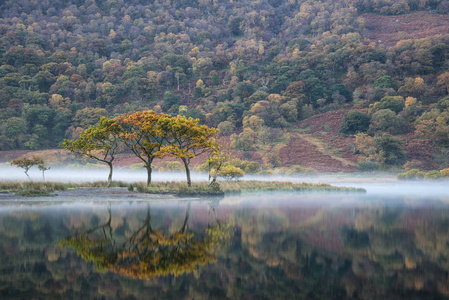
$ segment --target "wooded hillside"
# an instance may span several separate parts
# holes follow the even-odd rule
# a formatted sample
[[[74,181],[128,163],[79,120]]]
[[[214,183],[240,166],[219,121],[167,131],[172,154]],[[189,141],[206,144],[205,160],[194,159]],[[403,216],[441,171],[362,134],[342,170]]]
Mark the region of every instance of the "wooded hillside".
[[[359,112],[337,122],[346,129],[333,128],[336,140],[345,142],[334,149],[348,148],[346,156],[353,162],[364,160],[382,167],[407,163],[424,169],[441,168],[448,164],[447,152],[449,145],[449,1],[433,0],[428,1],[294,0],[212,0],[185,1],[101,0],[37,1],[17,0],[0,3],[0,150],[48,149],[57,147],[64,138],[77,139],[81,132],[104,116],[112,117],[149,109],[174,115],[199,118],[201,123],[220,129],[220,133],[243,158],[258,160],[266,166],[291,165],[285,158],[286,147],[296,148],[291,136],[310,117],[333,111]],[[422,144],[430,145],[433,153],[415,154]],[[318,131],[314,136],[332,147],[332,141],[325,141]]]

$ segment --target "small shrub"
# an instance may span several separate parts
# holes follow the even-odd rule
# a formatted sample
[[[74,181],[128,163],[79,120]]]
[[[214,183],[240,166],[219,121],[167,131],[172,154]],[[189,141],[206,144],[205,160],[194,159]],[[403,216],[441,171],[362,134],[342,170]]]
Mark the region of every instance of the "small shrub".
[[[241,160],[237,158],[236,158],[228,162],[231,165],[237,167],[241,169],[246,173],[257,173],[260,169],[260,165],[258,162],[245,160]]]
[[[158,169],[159,172],[176,172],[184,170],[184,166],[178,161],[167,161],[162,163],[162,167],[161,165]]]
[[[202,164],[198,164],[194,166],[193,170],[194,170],[198,172],[204,173],[208,173],[209,169],[209,164],[210,163],[206,162]]]
[[[434,170],[427,172],[424,177],[424,179],[438,179],[442,177],[441,173],[439,173],[441,172],[437,170]]]
[[[358,162],[357,168],[358,170],[363,171],[374,171],[379,169],[380,167],[380,165],[372,161],[366,160],[359,163]]]
[[[309,174],[317,172],[312,168],[308,168],[302,167],[298,165],[294,165],[287,170],[285,172],[286,175],[293,176],[303,174]]]
[[[147,188],[147,186],[143,183],[138,183],[135,188],[136,188],[137,192],[144,193],[142,192],[146,192]]]
[[[440,173],[442,177],[449,177],[449,168],[448,168],[441,170]]]
[[[129,191],[133,192],[134,190],[134,185],[133,184],[129,184],[127,187],[128,191]]]
[[[271,176],[275,175],[275,172],[272,170],[263,170],[261,171],[257,174]]]
[[[241,169],[232,165],[228,164],[230,165],[225,165],[220,168],[218,172],[218,177],[221,177],[230,180],[235,179],[233,180],[237,180],[245,175],[245,172]]]
[[[412,160],[407,162],[403,165],[403,168],[407,171],[413,169],[425,169],[425,164],[423,162],[416,160]]]
[[[421,171],[418,169],[412,169],[408,171],[403,173],[398,174],[397,178],[400,180],[416,180],[423,179],[426,174],[426,173]]]

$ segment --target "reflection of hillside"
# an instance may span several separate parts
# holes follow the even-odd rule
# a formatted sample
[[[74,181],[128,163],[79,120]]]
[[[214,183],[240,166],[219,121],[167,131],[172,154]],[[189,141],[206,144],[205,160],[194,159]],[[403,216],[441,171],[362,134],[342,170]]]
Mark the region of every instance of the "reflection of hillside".
[[[220,220],[235,220],[235,232],[230,236],[227,224],[219,224],[209,202],[192,202],[190,210],[185,203],[151,204],[151,215],[147,210],[147,204],[120,205],[112,204],[112,214],[103,206],[82,205],[59,211],[42,209],[18,209],[13,213],[0,212],[0,299],[149,299],[380,299],[449,299],[448,262],[449,213],[446,206],[386,205],[359,203],[350,206],[338,205],[331,207],[324,205],[289,205],[271,197],[268,208],[255,203],[236,206],[219,204],[216,214]],[[94,263],[89,263],[74,252],[58,247],[58,241],[68,236],[67,242],[78,242],[79,251]],[[198,267],[206,260],[215,262]],[[222,241],[229,242],[227,247],[222,247]],[[104,272],[95,272],[103,267]],[[75,234],[73,229],[83,233]]]
[[[449,216],[446,209],[442,210],[417,207],[413,209],[399,205],[391,206],[360,207],[335,209],[308,207],[295,208],[271,205],[270,210],[255,208],[247,209],[236,216],[236,223],[240,230],[242,252],[237,263],[242,267],[234,274],[239,274],[235,280],[246,283],[247,289],[255,284],[263,287],[265,293],[274,297],[292,297],[300,299],[329,299],[337,297],[343,299],[382,299],[386,298],[403,299],[423,299],[437,295],[449,296],[449,279],[447,275],[449,271]],[[270,290],[270,281],[275,278],[284,288],[283,293],[277,294]],[[326,286],[323,291],[324,281]]]
[[[188,224],[190,209],[189,203],[181,228],[173,233],[164,233],[162,229],[156,229],[152,227],[150,210],[148,207],[147,216],[139,228],[123,241],[114,232],[111,226],[111,212],[106,223],[79,234],[61,240],[61,246],[74,248],[83,259],[93,262],[98,270],[106,270],[133,278],[150,279],[157,277],[171,275],[177,276],[186,273],[194,272],[197,267],[216,260],[215,253],[218,246],[230,238],[230,224],[223,225],[217,220],[215,226],[208,226],[205,233],[201,236],[188,230]]]

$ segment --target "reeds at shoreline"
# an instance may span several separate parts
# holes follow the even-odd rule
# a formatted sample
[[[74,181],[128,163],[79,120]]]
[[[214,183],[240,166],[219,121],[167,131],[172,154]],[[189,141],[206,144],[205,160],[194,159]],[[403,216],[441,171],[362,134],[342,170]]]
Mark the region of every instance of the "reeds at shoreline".
[[[157,194],[194,195],[215,195],[229,193],[254,192],[271,191],[317,191],[340,192],[365,192],[365,190],[356,188],[346,187],[338,187],[327,184],[297,183],[286,181],[262,181],[253,180],[249,181],[221,181],[218,186],[212,187],[205,181],[192,183],[192,187],[188,187],[186,183],[177,181],[154,182],[148,187],[145,182],[128,183],[117,181],[112,182],[111,187],[119,187],[126,188],[130,191],[135,192]],[[49,196],[54,195],[54,192],[78,188],[106,188],[106,183],[101,181],[78,183],[46,182],[35,182],[29,181],[25,182],[9,181],[0,181],[0,192],[4,192],[13,193],[20,196],[36,197],[37,196]]]

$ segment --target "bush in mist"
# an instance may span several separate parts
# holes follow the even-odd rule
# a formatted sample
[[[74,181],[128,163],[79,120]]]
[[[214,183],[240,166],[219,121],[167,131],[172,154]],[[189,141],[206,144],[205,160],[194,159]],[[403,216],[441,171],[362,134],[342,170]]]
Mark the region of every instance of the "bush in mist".
[[[299,175],[316,173],[315,169],[312,168],[302,167],[298,165],[293,165],[295,166],[292,166],[284,172],[286,173],[284,174],[291,176],[295,176]]]
[[[424,177],[424,179],[440,179],[442,176],[440,172],[441,171],[436,170],[432,170],[432,171],[427,172]]]
[[[444,177],[449,177],[449,168],[447,168],[440,171],[440,172],[443,178]]]
[[[418,169],[412,169],[403,173],[398,174],[397,178],[400,180],[417,180],[424,179],[426,173],[421,171]]]

